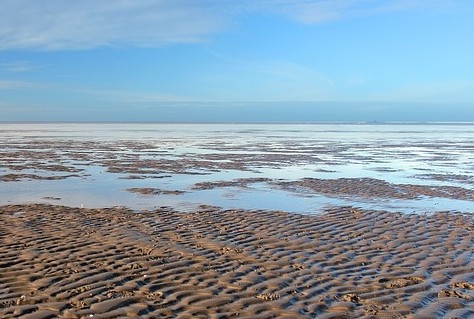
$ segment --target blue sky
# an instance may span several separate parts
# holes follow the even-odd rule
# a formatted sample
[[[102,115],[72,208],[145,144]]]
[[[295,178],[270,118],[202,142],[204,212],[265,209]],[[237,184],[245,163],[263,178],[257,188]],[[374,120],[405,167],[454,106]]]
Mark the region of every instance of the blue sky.
[[[474,121],[474,18],[474,2],[470,0],[224,0],[43,0],[1,0],[0,5],[0,121],[127,121],[422,121]]]

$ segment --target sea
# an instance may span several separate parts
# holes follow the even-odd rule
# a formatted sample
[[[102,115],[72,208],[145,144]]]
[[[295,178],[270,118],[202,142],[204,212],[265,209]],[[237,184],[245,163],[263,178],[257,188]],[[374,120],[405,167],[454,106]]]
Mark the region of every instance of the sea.
[[[221,209],[276,210],[307,214],[318,214],[331,207],[342,206],[407,213],[430,213],[438,211],[474,212],[474,201],[442,197],[421,196],[409,199],[373,196],[359,197],[352,195],[320,193],[314,190],[281,188],[278,183],[308,178],[323,179],[353,179],[366,178],[385,181],[392,184],[408,184],[431,186],[452,186],[474,191],[474,123],[255,123],[249,124],[227,123],[0,123],[0,205],[42,203],[92,208],[122,206],[138,211],[166,208],[187,212],[210,207],[217,207]],[[132,193],[131,189],[152,189],[152,194]]]

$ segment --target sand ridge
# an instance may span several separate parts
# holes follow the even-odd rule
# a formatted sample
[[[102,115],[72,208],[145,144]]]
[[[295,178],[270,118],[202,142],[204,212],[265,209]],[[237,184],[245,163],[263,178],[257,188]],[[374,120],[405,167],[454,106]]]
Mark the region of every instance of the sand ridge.
[[[11,205],[0,207],[0,317],[7,318],[247,318],[468,318],[474,317],[474,220],[472,214],[442,212],[428,215],[409,215],[336,206],[317,217],[281,212],[204,209],[193,213],[181,213],[166,209],[149,212],[133,212],[124,208],[86,209],[46,205]]]

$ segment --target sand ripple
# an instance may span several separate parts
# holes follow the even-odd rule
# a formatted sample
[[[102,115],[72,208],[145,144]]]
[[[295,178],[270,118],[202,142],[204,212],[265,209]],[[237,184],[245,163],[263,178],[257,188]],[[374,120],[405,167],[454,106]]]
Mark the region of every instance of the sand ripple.
[[[279,212],[210,210],[187,214],[164,210],[153,212],[135,213],[119,208],[92,210],[58,206],[26,205],[0,207],[0,318],[122,318],[126,317],[155,318],[387,318],[473,318],[474,310],[474,223],[472,214],[438,213],[431,215],[406,215],[341,207],[332,209],[319,216],[306,216]]]

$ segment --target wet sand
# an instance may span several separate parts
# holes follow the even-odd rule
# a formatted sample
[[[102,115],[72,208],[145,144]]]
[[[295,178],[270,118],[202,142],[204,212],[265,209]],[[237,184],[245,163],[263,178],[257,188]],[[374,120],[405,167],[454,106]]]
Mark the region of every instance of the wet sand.
[[[418,214],[403,214],[338,207],[313,216],[276,212],[205,209],[192,213],[181,213],[166,209],[137,213],[123,208],[87,209],[35,204],[31,205],[13,205],[0,207],[0,318],[13,318],[267,318],[474,318],[474,220],[472,214],[440,212],[428,215]]]
[[[152,209],[166,204],[184,212],[203,204],[231,208],[286,210],[292,212],[309,212],[322,207],[348,205],[374,209],[408,212],[430,212],[438,210],[472,211],[474,196],[474,169],[472,162],[474,126],[441,125],[243,125],[115,124],[82,123],[70,124],[4,124],[0,129],[0,205],[38,203],[74,206],[101,207],[120,205],[136,209]]]

